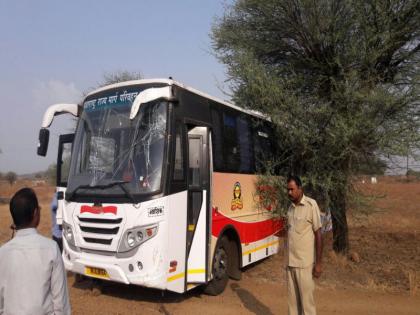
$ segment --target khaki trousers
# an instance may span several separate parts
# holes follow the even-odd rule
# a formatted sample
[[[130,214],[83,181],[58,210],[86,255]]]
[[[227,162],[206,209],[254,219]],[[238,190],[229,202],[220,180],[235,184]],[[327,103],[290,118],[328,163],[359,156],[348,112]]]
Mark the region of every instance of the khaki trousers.
[[[316,315],[316,310],[313,295],[314,290],[315,286],[312,274],[313,267],[312,265],[305,268],[287,267],[288,299],[288,315]]]

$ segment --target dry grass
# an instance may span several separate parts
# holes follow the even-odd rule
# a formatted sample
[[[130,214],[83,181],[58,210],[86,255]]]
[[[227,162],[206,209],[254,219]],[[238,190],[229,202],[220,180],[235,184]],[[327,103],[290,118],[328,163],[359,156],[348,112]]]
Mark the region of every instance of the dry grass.
[[[47,184],[35,184],[29,180],[21,180],[11,185],[4,181],[0,181],[0,197],[10,199],[16,191],[24,187],[30,187],[34,189],[37,195],[39,203],[41,207],[41,220],[39,228],[40,233],[48,237],[51,235],[51,223],[50,204],[55,188]],[[9,209],[9,204],[0,204],[0,246],[9,240],[11,236],[11,232],[10,226],[12,222]]]
[[[384,283],[376,283],[374,279],[372,278],[368,278],[366,282],[366,284],[358,286],[361,288],[367,290],[383,292],[393,292],[394,290],[393,288],[388,285]]]
[[[378,184],[369,186],[375,193],[384,194],[385,198],[377,200],[377,206],[386,209],[362,220],[354,220],[349,213],[349,235],[351,250],[349,256],[337,255],[332,249],[332,233],[324,235],[324,252],[323,275],[317,282],[320,286],[332,289],[349,288],[356,288],[377,291],[398,292],[418,297],[420,288],[420,181],[414,181],[406,182],[391,178],[378,178]],[[283,255],[279,255],[261,263],[259,268],[252,268],[244,273],[244,277],[254,278],[257,282],[270,283],[285,282]],[[49,204],[55,188],[45,184],[34,187],[42,207],[40,232],[46,236],[50,237],[50,209]],[[11,233],[9,227],[11,223],[8,204],[2,204],[0,208],[0,245],[10,239]],[[21,181],[11,186],[7,182],[0,182],[0,196],[9,198],[19,189],[25,186],[33,187],[33,183],[29,181]]]
[[[407,279],[408,277],[410,295],[412,296],[416,296],[418,289],[417,276],[417,272],[413,270],[411,270],[407,272]]]
[[[349,261],[347,256],[346,255],[338,254],[332,250],[331,249],[328,253],[329,261],[330,259],[331,264],[343,269],[350,266],[350,261]]]
[[[363,184],[375,194],[386,196],[375,201],[375,206],[383,210],[361,219],[352,217],[350,210],[348,217],[349,227],[350,251],[349,256],[336,255],[332,250],[332,235],[325,235],[324,240],[325,245],[324,258],[324,274],[321,283],[326,286],[333,284],[338,288],[356,287],[367,290],[395,292],[404,292],[411,295],[417,295],[420,287],[420,281],[418,273],[420,269],[420,181],[402,181],[397,178],[379,177],[377,185]]]

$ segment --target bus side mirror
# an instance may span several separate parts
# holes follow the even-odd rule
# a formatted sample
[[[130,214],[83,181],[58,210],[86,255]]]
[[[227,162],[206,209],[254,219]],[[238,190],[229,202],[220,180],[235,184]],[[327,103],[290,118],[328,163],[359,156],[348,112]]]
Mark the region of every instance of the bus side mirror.
[[[41,156],[46,156],[47,150],[48,150],[49,136],[49,130],[45,128],[41,128],[39,134],[39,141],[38,143],[37,154]]]

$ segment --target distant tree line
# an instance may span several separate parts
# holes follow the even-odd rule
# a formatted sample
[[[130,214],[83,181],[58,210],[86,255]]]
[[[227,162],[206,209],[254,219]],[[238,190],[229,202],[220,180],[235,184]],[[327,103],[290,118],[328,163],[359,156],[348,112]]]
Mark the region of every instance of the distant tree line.
[[[14,183],[17,179],[17,174],[14,172],[10,171],[6,173],[4,173],[0,172],[0,180],[5,180],[11,185],[15,184]]]

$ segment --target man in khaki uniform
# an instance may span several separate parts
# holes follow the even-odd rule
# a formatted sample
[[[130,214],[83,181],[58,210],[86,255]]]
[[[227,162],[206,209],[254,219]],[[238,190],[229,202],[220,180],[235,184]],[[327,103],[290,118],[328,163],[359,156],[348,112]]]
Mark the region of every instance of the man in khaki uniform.
[[[289,176],[287,183],[288,196],[292,203],[288,210],[288,250],[287,255],[288,261],[287,268],[288,290],[288,303],[289,315],[316,315],[316,310],[313,295],[315,286],[313,277],[318,278],[322,273],[321,263],[322,245],[320,212],[316,201],[304,195],[300,178],[297,176]]]

